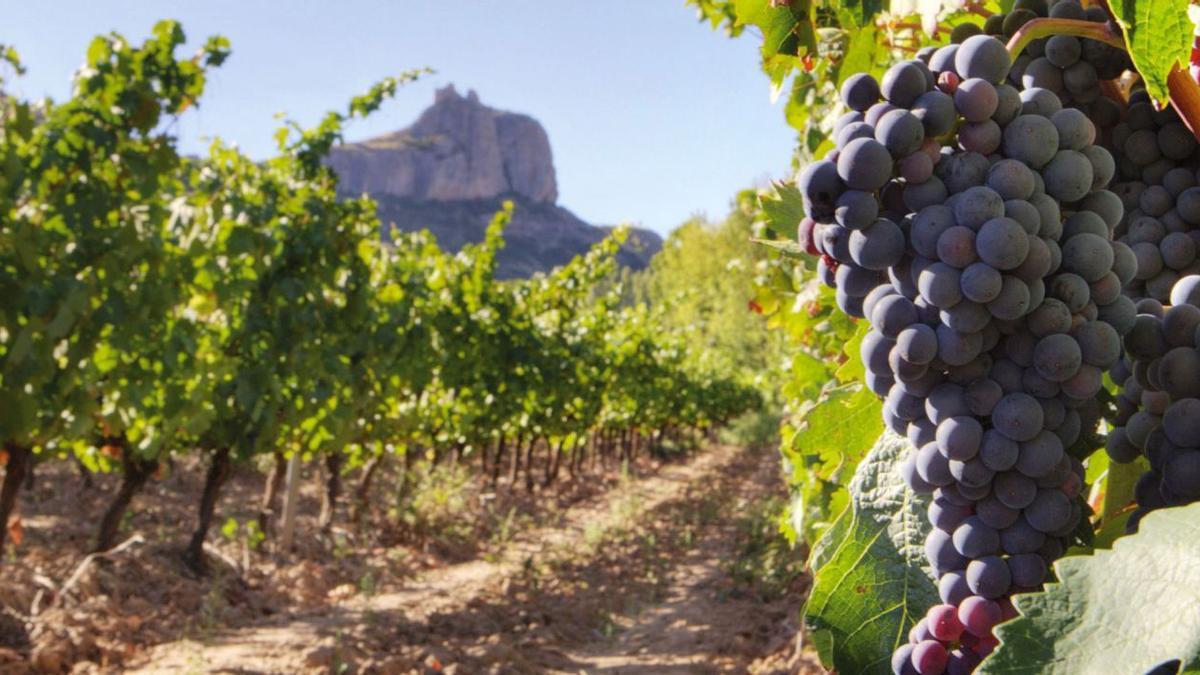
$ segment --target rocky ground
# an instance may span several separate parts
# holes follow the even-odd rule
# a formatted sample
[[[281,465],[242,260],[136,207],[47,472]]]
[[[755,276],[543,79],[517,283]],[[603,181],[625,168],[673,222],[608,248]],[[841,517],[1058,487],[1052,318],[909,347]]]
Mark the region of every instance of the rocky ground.
[[[732,560],[744,550],[746,535],[739,522],[782,491],[774,452],[718,446],[678,463],[638,465],[631,472],[571,482],[535,498],[484,494],[465,508],[481,515],[469,525],[417,539],[383,525],[396,515],[379,512],[362,531],[335,528],[330,536],[314,536],[315,524],[302,518],[298,551],[286,557],[255,549],[244,525],[253,518],[262,485],[261,472],[241,470],[227,488],[212,548],[213,574],[200,580],[186,574],[178,558],[204,468],[183,466],[148,488],[123,530],[124,549],[83,564],[95,517],[112,487],[106,479],[86,490],[66,467],[42,471],[34,490],[24,495],[20,547],[6,560],[0,590],[0,672],[282,673],[541,672],[586,673],[821,672],[810,653],[798,649],[796,618],[808,580],[798,576],[781,592],[765,593],[733,570]],[[303,513],[316,513],[316,491],[306,492]]]

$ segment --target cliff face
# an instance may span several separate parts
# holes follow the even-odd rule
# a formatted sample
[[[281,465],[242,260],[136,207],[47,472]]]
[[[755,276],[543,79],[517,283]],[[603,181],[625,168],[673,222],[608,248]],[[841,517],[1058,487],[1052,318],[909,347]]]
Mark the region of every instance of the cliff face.
[[[347,194],[369,194],[378,201],[385,234],[394,227],[404,231],[430,229],[444,248],[457,250],[466,243],[481,240],[488,220],[506,198],[516,201],[516,212],[507,232],[507,245],[500,257],[501,276],[525,276],[563,264],[603,237],[607,230],[587,224],[557,204],[557,186],[548,136],[542,126],[530,116],[497,110],[482,104],[473,90],[463,97],[451,85],[437,92],[434,103],[407,129],[334,149],[329,161],[341,179],[341,191]],[[622,263],[640,269],[661,246],[661,240],[654,232],[637,231],[620,257]]]

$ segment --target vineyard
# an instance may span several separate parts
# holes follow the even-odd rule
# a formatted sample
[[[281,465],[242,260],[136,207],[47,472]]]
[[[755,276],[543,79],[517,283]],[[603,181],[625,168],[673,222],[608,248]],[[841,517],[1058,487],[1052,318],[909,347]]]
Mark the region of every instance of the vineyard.
[[[259,162],[218,140],[204,157],[181,156],[172,122],[202,104],[206,80],[230,55],[227,41],[214,36],[194,56],[179,56],[185,36],[178,23],[161,22],[141,45],[114,33],[93,40],[68,100],[56,103],[0,97],[0,188],[4,218],[0,410],[4,474],[0,498],[0,542],[11,565],[21,559],[25,523],[39,520],[38,507],[19,503],[47,475],[61,491],[85,490],[92,510],[66,516],[93,529],[83,565],[117,559],[143,538],[129,533],[130,518],[168,506],[156,484],[191,466],[203,472],[188,518],[178,515],[162,539],[183,541],[180,574],[202,580],[228,574],[230,559],[212,547],[213,536],[239,539],[257,552],[310,550],[309,540],[343,541],[345,531],[368,532],[397,505],[408,509],[427,479],[449,473],[493,494],[497,491],[556,510],[560,483],[606,485],[614,472],[686,455],[734,418],[760,407],[760,396],[682,331],[664,331],[655,309],[634,300],[616,276],[616,256],[627,234],[621,229],[569,264],[526,280],[498,281],[494,272],[512,207],[497,214],[481,242],[449,254],[426,233],[393,232],[385,244],[372,200],[341,198],[326,158],[347,125],[374,112],[424,70],[385,79],[310,129],[289,121],[277,131],[277,155]],[[69,601],[75,577],[53,584],[35,569],[22,571],[15,616],[26,622]],[[256,515],[227,521],[221,504],[232,475],[265,470],[257,498],[239,486],[235,499],[254,503]],[[55,672],[75,658],[120,662],[87,640],[76,656],[33,654],[37,668]],[[318,468],[320,515],[300,528],[301,476]],[[16,50],[5,48],[5,68],[15,77],[24,69]],[[98,502],[92,477],[115,476]],[[420,524],[401,524],[401,539],[421,538]]]
[[[0,605],[0,672],[711,672],[960,675],[968,673],[1200,673],[1200,33],[1200,11],[1184,0],[1056,0],[810,3],[799,0],[687,0],[704,25],[759,47],[761,71],[797,139],[788,178],[737,193],[723,222],[697,217],[674,229],[643,271],[622,266],[636,240],[621,226],[565,265],[521,279],[497,273],[516,205],[507,201],[478,240],[452,251],[429,234],[381,222],[376,199],[345,194],[330,158],[352,128],[434,72],[418,68],[385,78],[312,127],[285,119],[265,160],[218,139],[199,157],[182,152],[177,124],[196,112],[233,47],[216,35],[190,56],[180,23],[162,20],[141,44],[113,32],[93,40],[63,102],[9,95],[26,70],[16,48],[0,45],[0,435]],[[438,99],[496,120],[502,114],[446,88]]]

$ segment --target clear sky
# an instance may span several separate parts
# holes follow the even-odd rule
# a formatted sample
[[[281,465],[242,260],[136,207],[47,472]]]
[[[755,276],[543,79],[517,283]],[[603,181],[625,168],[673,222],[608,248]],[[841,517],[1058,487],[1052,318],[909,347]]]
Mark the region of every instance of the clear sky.
[[[723,216],[736,190],[786,173],[794,137],[783,119],[781,105],[771,105],[767,80],[758,69],[756,36],[731,40],[701,24],[682,0],[392,0],[316,1],[0,0],[0,43],[16,46],[29,70],[25,77],[8,84],[11,91],[27,97],[64,98],[91,36],[113,29],[140,43],[158,18],[180,19],[192,45],[217,32],[231,39],[234,55],[212,77],[200,107],[187,113],[178,127],[186,152],[201,152],[210,136],[233,140],[257,158],[271,153],[277,112],[310,124],[383,76],[420,66],[433,67],[438,73],[404,91],[371,119],[351,125],[346,138],[356,140],[407,126],[433,100],[433,89],[452,81],[462,92],[474,88],[487,105],[530,114],[546,126],[554,154],[561,204],[594,224],[633,222],[665,233],[694,213]]]

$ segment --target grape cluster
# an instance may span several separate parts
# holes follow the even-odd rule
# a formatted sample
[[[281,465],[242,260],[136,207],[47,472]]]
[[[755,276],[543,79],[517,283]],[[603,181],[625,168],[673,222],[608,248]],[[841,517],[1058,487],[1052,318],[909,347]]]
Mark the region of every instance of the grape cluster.
[[[1114,79],[1133,66],[1125,51],[1098,41],[1062,35],[1032,40],[1022,54],[1015,59],[1007,79],[1021,90],[1036,88],[1046,89],[1056,94],[1062,105],[1082,110],[1092,119],[1100,135],[1118,122],[1121,110],[1118,103],[1101,95],[1100,81]],[[1111,20],[1101,6],[1083,7],[1078,0],[1060,0],[1048,3],[1044,0],[1018,0],[1009,13],[989,16],[982,28],[971,24],[961,24],[952,31],[951,40],[956,43],[977,32],[1009,39],[1029,21],[1039,18],[1067,19],[1106,23]]]
[[[1200,165],[1200,150],[1194,137],[1171,107],[1156,112],[1143,90],[1132,94],[1125,119],[1113,129],[1109,147],[1118,167],[1117,174],[1119,180],[1112,189],[1124,202],[1126,214],[1114,233],[1118,240],[1131,248],[1137,260],[1137,275],[1125,290],[1133,299],[1152,298],[1161,303],[1168,301],[1172,288],[1181,277],[1200,273],[1200,185],[1196,168]]]
[[[1087,453],[1101,414],[1096,399],[1104,372],[1120,361],[1122,334],[1135,324],[1135,304],[1119,291],[1137,272],[1131,250],[1114,248],[1111,233],[1123,216],[1122,201],[1106,188],[1113,158],[1094,142],[1095,126],[1081,110],[1066,108],[1050,90],[1019,91],[1005,81],[1011,66],[1005,46],[993,37],[977,35],[890,68],[880,84],[864,73],[847,78],[841,94],[850,111],[836,123],[836,150],[802,170],[798,180],[808,214],[799,228],[800,243],[817,256],[821,280],[835,288],[838,305],[849,314],[867,319],[872,327],[860,346],[868,387],[884,399],[884,422],[914,445],[902,472],[915,491],[934,494],[927,514],[934,527],[925,545],[943,601],[916,625],[892,662],[896,673],[969,672],[996,644],[991,628],[1014,613],[1008,596],[1039,587],[1083,518],[1083,467],[1076,454]]]
[[[1113,462],[1127,463],[1144,454],[1151,467],[1138,481],[1134,493],[1139,506],[1131,516],[1128,529],[1135,532],[1140,518],[1153,509],[1185,504],[1200,500],[1200,275],[1189,275],[1179,280],[1171,289],[1168,309],[1152,297],[1140,300],[1135,325],[1125,337],[1126,358],[1112,373],[1113,379],[1123,384],[1117,400],[1116,427],[1110,432],[1106,449]]]

